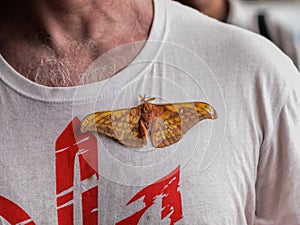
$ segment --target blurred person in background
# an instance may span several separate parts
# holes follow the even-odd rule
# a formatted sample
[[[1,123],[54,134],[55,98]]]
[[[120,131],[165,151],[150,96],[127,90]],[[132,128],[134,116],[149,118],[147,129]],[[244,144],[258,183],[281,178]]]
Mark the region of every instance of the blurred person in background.
[[[293,37],[293,32],[289,25],[281,18],[277,15],[267,12],[263,10],[253,9],[246,7],[241,1],[237,0],[176,0],[179,2],[192,7],[205,14],[221,21],[241,27],[250,30],[254,32],[259,33],[271,41],[275,44],[284,52],[291,58],[294,63],[299,69],[299,65],[297,51]]]

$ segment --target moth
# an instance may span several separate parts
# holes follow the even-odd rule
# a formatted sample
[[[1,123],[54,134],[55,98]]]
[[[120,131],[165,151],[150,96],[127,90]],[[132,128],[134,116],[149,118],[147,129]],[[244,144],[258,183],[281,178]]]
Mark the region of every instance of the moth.
[[[165,147],[173,144],[179,141],[187,131],[188,131],[197,123],[205,119],[217,119],[217,111],[211,106],[204,102],[190,102],[161,104],[153,104],[150,102],[156,99],[154,98],[145,99],[147,98],[140,96],[142,103],[136,107],[114,110],[96,112],[88,115],[82,120],[80,130],[82,132],[90,131],[105,135],[126,146],[134,148],[141,148],[147,144],[147,137],[151,138],[152,145],[157,148]]]

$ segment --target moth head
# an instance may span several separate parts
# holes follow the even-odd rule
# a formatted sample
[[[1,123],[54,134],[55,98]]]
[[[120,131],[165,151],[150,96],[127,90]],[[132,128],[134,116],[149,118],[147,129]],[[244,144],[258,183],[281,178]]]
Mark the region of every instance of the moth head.
[[[153,105],[150,103],[146,101],[144,104],[143,110],[145,113],[150,112],[154,111],[153,110]]]

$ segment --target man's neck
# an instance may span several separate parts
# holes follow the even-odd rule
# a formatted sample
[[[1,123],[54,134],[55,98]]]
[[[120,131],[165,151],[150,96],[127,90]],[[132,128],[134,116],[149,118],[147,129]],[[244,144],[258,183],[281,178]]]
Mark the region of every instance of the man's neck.
[[[73,50],[79,46],[82,48],[79,54],[84,56],[83,61],[86,60],[88,65],[99,56],[121,45],[133,42],[146,40],[149,33],[153,17],[152,0],[141,1],[139,0],[118,1],[98,0],[93,1],[85,0],[50,0],[32,1],[28,0],[29,4],[25,4],[21,14],[12,12],[4,14],[5,18],[0,18],[0,48],[0,52],[19,72],[18,67],[21,58],[34,58],[45,57],[49,54],[62,58],[67,57],[71,60]],[[141,47],[135,49],[133,54],[131,51],[131,59],[139,52]],[[3,7],[7,9],[17,9],[14,7]],[[84,46],[90,46],[86,49]],[[10,49],[14,49],[13,53]],[[80,70],[84,71],[84,67]]]
[[[138,0],[134,1],[123,1],[119,0],[115,1],[100,0],[96,1],[82,0],[53,0],[51,1],[40,1],[40,3],[36,3],[36,10],[38,13],[37,17],[40,18],[41,24],[45,31],[45,35],[50,35],[53,44],[58,46],[60,49],[65,47],[65,44],[72,40],[81,43],[85,42],[87,40],[92,40],[97,46],[101,47],[101,51],[106,51],[112,49],[118,45],[133,41],[146,40],[148,35],[150,26],[152,21],[152,13],[149,9],[151,1],[142,1]]]

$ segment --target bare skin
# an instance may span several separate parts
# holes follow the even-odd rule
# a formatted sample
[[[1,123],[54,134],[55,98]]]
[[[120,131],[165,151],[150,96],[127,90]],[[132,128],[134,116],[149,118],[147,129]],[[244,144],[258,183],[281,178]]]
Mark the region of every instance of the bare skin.
[[[221,21],[226,21],[227,16],[229,12],[229,9],[227,0],[177,0],[177,1],[189,6],[190,6],[207,15]]]
[[[114,1],[104,0],[41,0],[37,1],[33,0],[26,0],[22,1],[14,0],[0,3],[0,52],[4,59],[16,69],[19,73],[36,82],[49,86],[71,86],[81,84],[78,78],[97,57],[121,45],[138,41],[143,41],[147,40],[151,26],[153,15],[153,8],[151,0],[118,0]],[[128,54],[126,62],[119,66],[121,70],[136,56],[142,47],[142,45],[133,45],[132,51]],[[68,79],[56,77],[58,73],[67,73]],[[107,74],[97,79],[104,79],[114,74]],[[37,75],[43,78],[38,80]],[[88,82],[94,82],[97,80],[85,81]]]

